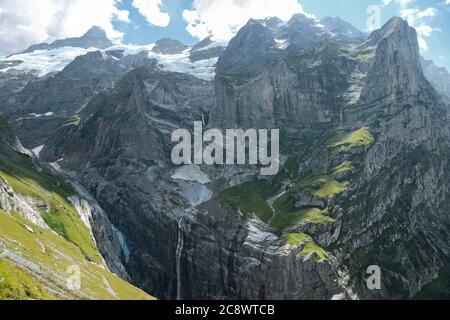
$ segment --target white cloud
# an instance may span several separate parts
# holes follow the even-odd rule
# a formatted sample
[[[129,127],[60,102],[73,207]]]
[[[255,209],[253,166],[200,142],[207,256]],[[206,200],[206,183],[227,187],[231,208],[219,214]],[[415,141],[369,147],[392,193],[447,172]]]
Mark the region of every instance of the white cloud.
[[[6,54],[19,51],[24,49],[30,45],[44,41],[47,39],[55,39],[69,37],[81,36],[91,27],[95,25],[102,27],[107,33],[110,38],[114,40],[119,40],[123,35],[114,28],[112,21],[116,20],[124,22],[129,22],[128,11],[118,9],[117,4],[122,0],[41,0],[37,1],[23,0],[0,0],[0,10],[2,13],[0,21],[0,54]]]
[[[171,19],[170,15],[161,11],[162,0],[133,0],[132,5],[137,8],[140,14],[143,15],[150,24],[161,27],[166,27],[170,24]]]
[[[422,22],[424,18],[430,18],[435,16],[439,13],[438,12],[435,8],[431,7],[428,8],[424,10],[421,10],[417,8],[410,8],[402,9],[400,12],[400,16],[405,19],[407,19],[408,23],[413,26],[416,26],[417,24]]]
[[[443,10],[450,11],[450,0],[445,0],[440,2],[439,1],[438,6],[443,8]]]
[[[423,50],[427,51],[428,49],[428,44],[424,38],[422,37],[418,37],[418,39],[419,47]]]
[[[431,26],[427,25],[420,25],[415,28],[416,29],[418,34],[422,36],[428,37],[432,35],[433,32],[437,31],[441,31],[440,29],[436,28],[432,28]]]
[[[279,0],[275,1],[271,0],[194,0],[192,10],[184,10],[183,17],[188,23],[187,31],[195,37],[201,39],[211,35],[220,40],[228,40],[234,36],[234,34],[252,18],[256,19],[260,19],[273,16],[276,16],[284,20],[288,20],[296,13],[304,13],[303,7],[299,4],[297,0]]]
[[[119,10],[115,15],[117,19],[118,20],[125,23],[130,23],[131,21],[129,17],[129,11],[125,10]]]
[[[422,50],[428,50],[428,46],[427,42],[425,38],[431,36],[434,31],[439,31],[439,29],[434,28],[427,23],[430,18],[434,17],[438,14],[438,10],[432,7],[430,7],[424,10],[421,10],[417,8],[405,8],[400,11],[400,16],[408,21],[409,24],[415,28],[418,34],[419,45]]]
[[[382,4],[385,6],[387,6],[393,3],[395,3],[401,6],[401,7],[405,7],[410,4],[416,1],[417,0],[382,0]]]

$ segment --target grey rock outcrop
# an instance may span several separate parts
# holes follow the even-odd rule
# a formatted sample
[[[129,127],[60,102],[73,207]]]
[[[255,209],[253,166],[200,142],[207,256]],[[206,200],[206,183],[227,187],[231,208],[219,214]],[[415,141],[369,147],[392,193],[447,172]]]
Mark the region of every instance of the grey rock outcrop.
[[[13,213],[17,213],[19,214],[36,225],[41,227],[45,229],[48,229],[47,225],[42,218],[42,214],[49,211],[49,207],[47,203],[28,197],[16,194],[11,187],[7,181],[2,177],[0,177],[0,209],[1,211],[9,214]]]
[[[326,204],[324,200],[318,197],[313,196],[308,193],[302,192],[297,192],[293,194],[293,198],[295,201],[295,207],[300,209],[301,208],[315,207],[317,208],[324,209],[326,208]]]

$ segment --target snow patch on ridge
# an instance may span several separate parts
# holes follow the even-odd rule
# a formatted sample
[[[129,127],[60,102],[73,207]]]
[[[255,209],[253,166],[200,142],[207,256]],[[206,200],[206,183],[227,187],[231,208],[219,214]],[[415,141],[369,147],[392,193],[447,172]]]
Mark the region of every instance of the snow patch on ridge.
[[[41,153],[45,146],[46,145],[43,145],[39,146],[31,150],[34,155],[39,158],[40,157],[40,153]]]
[[[54,113],[52,112],[48,112],[44,114],[42,114],[30,113],[29,116],[36,118],[46,117],[50,117],[54,115]]]
[[[220,48],[221,47],[226,48],[229,44],[229,42],[227,41],[216,41],[206,46],[195,50],[195,52],[204,51],[216,48]]]
[[[156,58],[163,70],[171,72],[175,72],[189,74],[193,76],[202,80],[208,81],[212,81],[215,76],[215,68],[219,58],[214,58],[192,62],[189,58],[189,54],[182,53],[184,54],[170,55],[158,55]]]
[[[276,45],[278,49],[283,50],[287,49],[287,48],[289,45],[289,43],[287,39],[275,39]]]
[[[199,166],[193,165],[189,165],[178,168],[175,172],[171,177],[172,179],[176,180],[180,180],[192,182],[196,182],[203,185],[206,184],[210,183],[211,181],[208,175],[203,172],[202,171]]]
[[[39,50],[29,53],[16,54],[0,61],[5,62],[22,62],[18,65],[14,64],[10,67],[0,70],[2,72],[14,71],[34,74],[39,77],[43,77],[50,74],[60,72],[77,57],[92,52],[100,51],[105,59],[111,58],[117,60],[118,58],[107,54],[108,51],[122,51],[124,55],[134,55],[143,52],[147,52],[150,59],[155,59],[163,70],[171,72],[185,73],[206,81],[213,81],[215,74],[215,67],[219,58],[206,59],[194,62],[190,60],[191,48],[186,49],[185,51],[179,54],[159,54],[152,51],[155,45],[155,44],[148,45],[118,45],[102,50],[95,48],[86,49],[73,47],[67,47],[45,50]],[[206,50],[217,47],[226,46],[226,43],[216,42],[196,51]],[[36,117],[40,116],[50,116],[48,115],[36,115]]]
[[[50,50],[38,50],[31,53],[16,54],[5,59],[2,61],[23,61],[19,65],[3,69],[0,72],[6,72],[10,70],[13,70],[25,72],[36,73],[38,77],[43,77],[51,73],[60,72],[77,57],[98,50],[97,48],[91,48],[87,49],[71,47],[64,47]]]
[[[67,197],[70,202],[75,208],[76,209],[85,225],[92,231],[91,223],[89,222],[92,220],[92,216],[91,205],[85,200],[75,196],[71,196],[73,197]]]

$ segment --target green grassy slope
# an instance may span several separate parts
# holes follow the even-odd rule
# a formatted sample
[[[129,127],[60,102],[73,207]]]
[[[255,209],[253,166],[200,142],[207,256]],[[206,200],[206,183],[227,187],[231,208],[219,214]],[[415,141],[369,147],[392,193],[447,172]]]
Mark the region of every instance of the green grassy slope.
[[[47,205],[41,212],[43,218],[50,230],[38,227],[15,212],[6,212],[0,208],[0,299],[92,299],[97,300],[124,299],[153,299],[152,297],[109,272],[106,267],[89,228],[85,225],[75,208],[67,198],[76,194],[71,185],[64,180],[39,167],[29,156],[20,153],[13,148],[9,142],[13,140],[14,134],[6,121],[0,117],[0,178],[10,186],[16,195],[26,196],[35,200],[44,201]],[[81,289],[73,291],[66,284],[71,275],[69,268],[80,268]]]
[[[109,272],[104,266],[88,261],[79,247],[63,238],[53,232],[38,227],[17,214],[10,215],[0,212],[0,276],[4,278],[0,283],[0,298],[27,299],[92,299],[96,300],[133,299],[153,299],[150,296]],[[73,291],[68,288],[67,282],[72,275],[71,267],[79,268],[81,289]],[[31,291],[26,287],[32,287]]]

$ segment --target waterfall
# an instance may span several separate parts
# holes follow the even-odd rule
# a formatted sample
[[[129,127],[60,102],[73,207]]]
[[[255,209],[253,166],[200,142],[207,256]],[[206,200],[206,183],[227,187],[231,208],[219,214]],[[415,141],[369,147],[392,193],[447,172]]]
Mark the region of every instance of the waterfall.
[[[206,127],[207,123],[206,122],[205,115],[202,111],[202,122],[204,127]]]
[[[182,217],[181,217],[178,223],[178,236],[176,254],[176,266],[177,288],[177,295],[176,299],[181,301],[182,297],[182,289],[181,268],[181,256],[183,252],[184,244],[183,230],[183,226],[182,224],[184,216]]]

